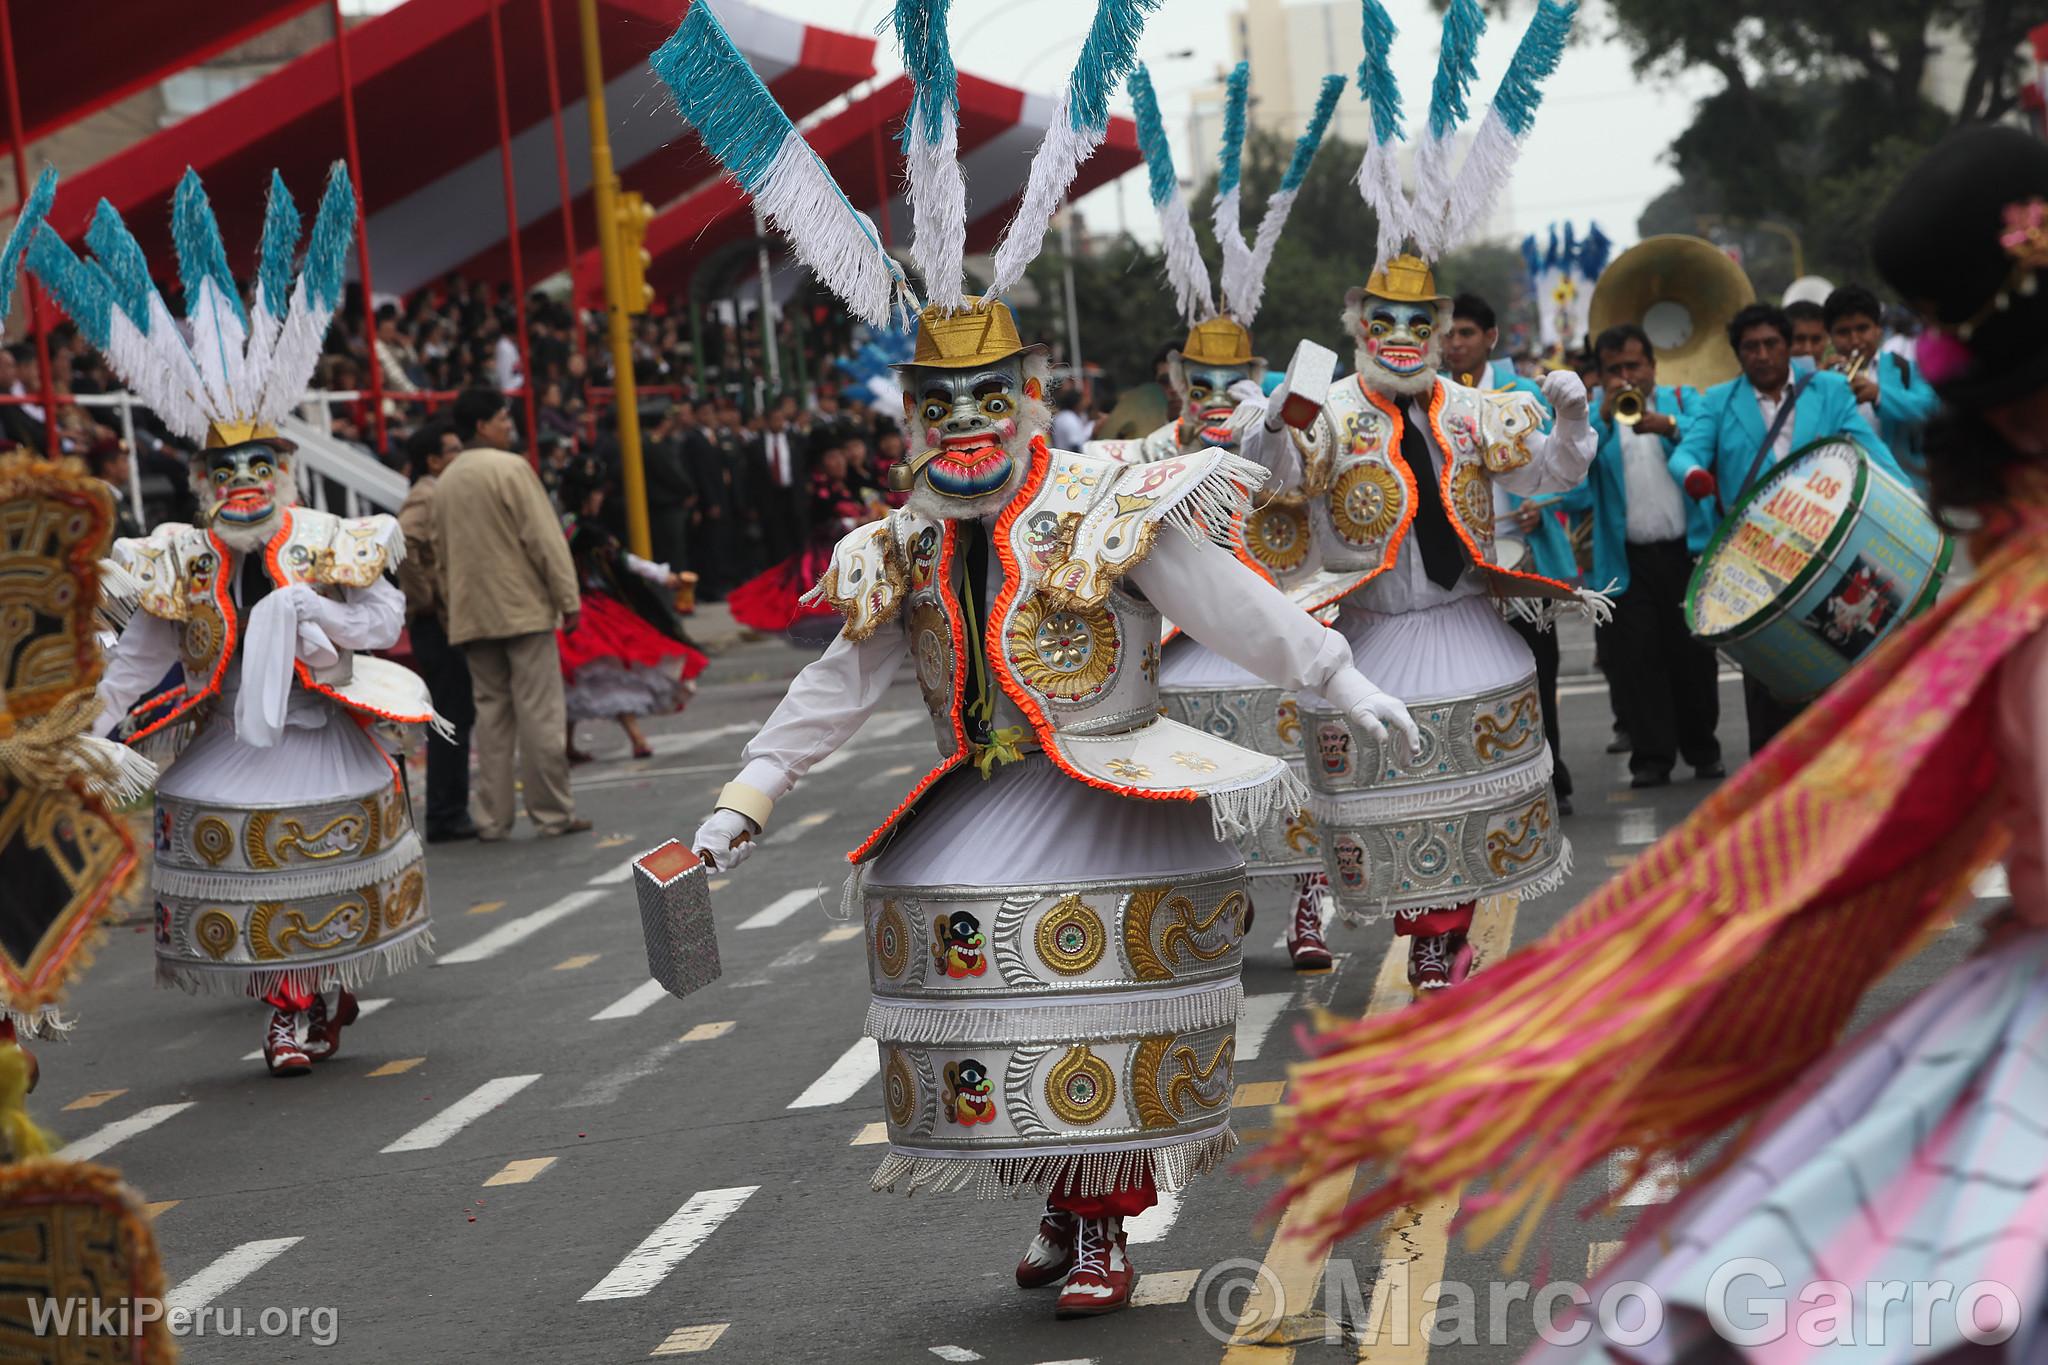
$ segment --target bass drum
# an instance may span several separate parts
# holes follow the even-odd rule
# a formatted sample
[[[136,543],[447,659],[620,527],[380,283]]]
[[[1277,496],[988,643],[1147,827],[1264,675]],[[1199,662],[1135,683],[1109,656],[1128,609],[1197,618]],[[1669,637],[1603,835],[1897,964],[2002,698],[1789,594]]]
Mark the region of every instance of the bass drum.
[[[1783,701],[1802,702],[1820,694],[1897,627],[1933,603],[1950,565],[1954,547],[1913,491],[1879,468],[1853,440],[1839,436],[1806,446],[1769,472],[1723,519],[1690,580],[1686,604],[1687,625],[1700,640],[1725,652]]]

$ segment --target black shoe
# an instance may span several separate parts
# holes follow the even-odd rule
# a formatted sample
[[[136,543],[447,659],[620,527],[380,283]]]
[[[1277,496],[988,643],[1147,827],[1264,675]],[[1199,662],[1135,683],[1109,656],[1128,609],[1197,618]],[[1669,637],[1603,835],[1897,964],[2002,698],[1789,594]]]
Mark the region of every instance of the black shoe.
[[[1715,761],[1694,767],[1694,779],[1699,780],[1720,780],[1725,778],[1727,774],[1725,766],[1721,761]]]
[[[1573,803],[1569,794],[1556,794],[1555,803],[1557,812],[1560,817],[1569,816],[1574,813]]]
[[[428,828],[426,838],[429,843],[454,842],[478,838],[479,830],[473,821],[465,818],[460,824]]]
[[[1637,789],[1663,787],[1670,785],[1672,780],[1670,772],[1666,771],[1644,772],[1635,774],[1631,780],[1631,787]]]
[[[1632,751],[1632,743],[1627,733],[1617,730],[1604,750],[1608,754],[1624,754]]]

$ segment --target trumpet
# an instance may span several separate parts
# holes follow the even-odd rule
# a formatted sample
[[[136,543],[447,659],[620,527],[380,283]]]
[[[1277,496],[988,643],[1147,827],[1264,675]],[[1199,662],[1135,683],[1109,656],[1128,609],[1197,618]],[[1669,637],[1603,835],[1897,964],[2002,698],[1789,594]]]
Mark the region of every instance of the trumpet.
[[[1641,388],[1629,387],[1616,394],[1613,401],[1614,420],[1622,426],[1634,427],[1641,421],[1646,412],[1647,396]]]
[[[1860,351],[1851,356],[1844,356],[1838,353],[1831,363],[1830,368],[1842,374],[1845,380],[1852,383],[1856,378],[1874,358],[1874,352],[1866,353]]]

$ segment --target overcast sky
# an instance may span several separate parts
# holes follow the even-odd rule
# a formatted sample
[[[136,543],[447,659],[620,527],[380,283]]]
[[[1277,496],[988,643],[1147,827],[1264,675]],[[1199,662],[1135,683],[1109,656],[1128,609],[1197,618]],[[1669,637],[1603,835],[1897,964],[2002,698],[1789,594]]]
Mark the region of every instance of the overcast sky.
[[[1543,232],[1552,222],[1596,220],[1621,247],[1632,243],[1641,209],[1677,179],[1663,153],[1689,122],[1694,101],[1714,88],[1713,80],[1694,77],[1675,85],[1640,79],[1631,70],[1626,49],[1614,38],[1605,0],[1584,0],[1575,44],[1552,81],[1510,190],[1516,233]],[[1095,0],[953,0],[950,25],[956,61],[963,70],[1051,95],[1060,89],[1095,10]],[[1230,0],[1167,0],[1149,22],[1140,53],[1151,67],[1178,165],[1187,179],[1214,162],[1215,148],[1192,154],[1184,143],[1191,91],[1212,83],[1232,58],[1227,18],[1238,6]],[[1434,68],[1439,20],[1427,0],[1384,0],[1399,30],[1394,59],[1411,122],[1420,121]],[[744,0],[756,6],[828,27],[874,35],[892,12],[892,0]],[[1148,242],[1158,238],[1139,170],[1088,196],[1081,205],[1091,224],[1103,229],[1123,225]],[[1534,0],[1517,0],[1512,20],[1494,20],[1481,47],[1475,118],[1508,61]],[[885,78],[901,70],[892,34],[884,32],[876,50],[876,65]],[[351,12],[387,10],[398,0],[346,0]],[[1128,115],[1129,99],[1120,93],[1112,108]],[[1355,71],[1352,76],[1343,98],[1356,99]],[[1192,57],[1167,57],[1192,48]]]

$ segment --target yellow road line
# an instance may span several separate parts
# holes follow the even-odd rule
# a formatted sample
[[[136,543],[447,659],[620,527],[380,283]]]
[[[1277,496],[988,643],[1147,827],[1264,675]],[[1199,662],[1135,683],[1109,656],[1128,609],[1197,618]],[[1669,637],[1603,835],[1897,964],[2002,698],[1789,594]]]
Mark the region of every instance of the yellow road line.
[[[366,1074],[371,1078],[383,1077],[401,1074],[415,1068],[426,1060],[423,1056],[389,1061]]]
[[[556,1162],[554,1157],[513,1160],[484,1182],[485,1187],[528,1183]]]
[[[579,969],[597,961],[601,955],[596,953],[587,953],[574,955],[555,965],[551,970],[556,971],[563,971]]]
[[[465,913],[472,915],[480,915],[493,913],[503,908],[507,902],[500,900],[480,902],[470,906]]]
[[[679,1041],[686,1042],[704,1041],[721,1037],[731,1032],[735,1025],[735,1021],[718,1021],[696,1025],[680,1037]]]
[[[821,942],[828,943],[837,943],[861,936],[864,931],[864,926],[848,924],[836,927],[828,931],[821,936]]]
[[[1588,1249],[1586,1275],[1589,1280],[1597,1276],[1607,1263],[1622,1249],[1624,1242],[1616,1240],[1590,1243]]]
[[[863,1126],[848,1145],[873,1145],[887,1142],[887,1131],[885,1122],[873,1122]]]
[[[650,1355],[655,1357],[705,1352],[709,1350],[728,1328],[727,1322],[692,1326],[675,1329]]]
[[[1328,1256],[1309,1252],[1311,1243],[1297,1233],[1334,1212],[1350,1200],[1358,1173],[1355,1167],[1327,1177],[1306,1189],[1286,1210],[1248,1296],[1234,1338],[1222,1358],[1224,1365],[1291,1365],[1295,1352],[1286,1342],[1289,1320],[1314,1311]],[[1386,1235],[1382,1259],[1409,1261],[1409,1303],[1403,1311],[1415,1312],[1414,1296],[1441,1278],[1449,1225],[1458,1205],[1453,1198],[1427,1210],[1414,1222],[1399,1221]],[[1471,935],[1477,966],[1501,959],[1511,946],[1517,902],[1516,896],[1490,897],[1480,904]],[[1408,942],[1397,935],[1382,958],[1366,1015],[1380,1015],[1409,1006],[1413,998],[1406,976]],[[1366,1325],[1368,1333],[1383,1319],[1377,1303],[1384,1289],[1376,1282],[1374,1310]]]
[[[1233,1099],[1233,1110],[1270,1106],[1280,1102],[1286,1087],[1286,1081],[1245,1083],[1237,1086]]]
[[[1142,1272],[1134,1285],[1129,1302],[1132,1307],[1171,1305],[1183,1303],[1189,1298],[1201,1275],[1199,1269],[1169,1272]]]
[[[598,849],[607,849],[624,845],[629,841],[630,836],[623,834],[613,834],[596,842],[594,847]]]
[[[85,1110],[98,1107],[128,1092],[124,1088],[89,1092],[63,1107],[65,1111]]]
[[[178,1205],[182,1200],[170,1200],[151,1202],[145,1205],[146,1210],[153,1219],[162,1215]]]

